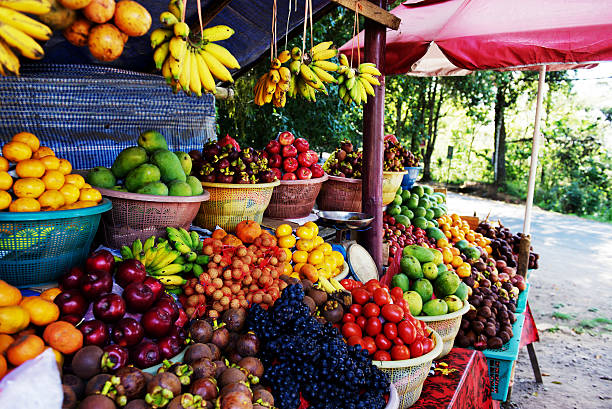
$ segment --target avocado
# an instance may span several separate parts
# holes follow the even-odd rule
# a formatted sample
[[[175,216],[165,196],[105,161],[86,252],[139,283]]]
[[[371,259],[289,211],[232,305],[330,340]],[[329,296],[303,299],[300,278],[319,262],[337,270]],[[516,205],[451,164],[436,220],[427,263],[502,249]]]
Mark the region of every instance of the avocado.
[[[187,176],[191,174],[192,164],[192,160],[190,156],[186,153],[181,151],[174,152],[177,157],[178,157],[184,172]]]
[[[413,280],[418,279],[423,277],[423,273],[421,268],[421,264],[419,262],[415,257],[409,255],[401,257],[400,265],[402,273],[406,274],[407,277]]]
[[[136,191],[136,193],[142,194],[146,194],[162,196],[168,196],[169,191],[167,186],[163,183],[158,181],[158,182],[149,183]]]
[[[201,182],[194,176],[187,176],[186,181],[187,184],[191,187],[192,193],[194,196],[203,194],[203,190]]]
[[[161,179],[164,183],[168,183],[172,181],[177,180],[182,182],[186,182],[186,175],[179,159],[173,152],[162,149],[158,149],[151,156],[151,162],[159,168],[161,175]]]
[[[426,315],[433,316],[444,315],[448,313],[448,306],[446,302],[442,299],[433,299],[426,302],[423,306],[422,312]]]
[[[151,154],[157,150],[161,149],[168,150],[168,145],[166,140],[162,134],[153,130],[149,130],[142,133],[139,137],[137,142],[139,146],[145,149],[147,153]]]
[[[420,263],[425,263],[434,261],[434,255],[429,248],[422,247],[418,245],[409,245],[404,248],[402,255],[405,256],[412,256],[416,258]]]
[[[454,294],[461,282],[461,281],[457,274],[451,271],[447,271],[439,275],[434,284],[434,290],[437,298],[442,298],[446,296]]]
[[[410,283],[408,278],[405,274],[401,273],[394,275],[391,282],[391,288],[393,288],[397,287],[401,288],[404,292],[409,290],[410,288]]]
[[[130,171],[147,162],[147,154],[146,150],[138,146],[133,146],[125,149],[121,151],[111,166],[111,170],[117,179],[124,179]]]
[[[125,186],[129,192],[135,192],[139,189],[150,183],[157,182],[160,180],[160,171],[157,166],[150,164],[143,164],[130,171],[125,179]]]
[[[103,166],[99,166],[94,168],[88,173],[86,178],[86,182],[93,186],[100,187],[98,188],[112,189],[116,183],[116,179],[114,175],[111,170]]]
[[[433,287],[430,281],[425,278],[420,278],[413,283],[412,287],[412,291],[417,292],[421,297],[424,304],[431,299],[433,295]]]
[[[168,183],[169,195],[172,196],[192,196],[192,191],[190,185],[183,181],[178,180],[174,180]]]

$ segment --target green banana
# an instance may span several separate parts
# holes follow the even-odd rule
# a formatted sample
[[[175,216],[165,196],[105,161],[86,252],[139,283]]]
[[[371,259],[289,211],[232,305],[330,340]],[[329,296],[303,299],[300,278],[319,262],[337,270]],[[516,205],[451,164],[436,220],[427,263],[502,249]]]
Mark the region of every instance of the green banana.
[[[188,273],[188,272],[192,271],[194,264],[189,262],[183,265],[183,271]]]
[[[133,259],[134,257],[133,253],[131,248],[127,246],[122,246],[121,250],[120,251],[123,259]]]
[[[181,227],[178,230],[180,234],[183,238],[183,242],[192,249],[193,245],[191,237],[188,231]]]
[[[135,255],[141,253],[143,249],[143,247],[142,243],[140,239],[138,239],[134,241],[132,245],[132,254]]]
[[[157,269],[151,272],[150,275],[155,276],[165,276],[177,274],[183,272],[184,270],[183,271],[184,266],[179,264],[173,263],[159,269]]]
[[[208,264],[209,260],[210,259],[208,255],[200,255],[198,256],[197,257],[195,263],[204,266]]]
[[[168,293],[173,294],[178,296],[183,294],[183,289],[180,287],[174,287],[165,286],[165,291]]]
[[[180,264],[182,265],[186,263],[187,262],[184,256],[181,255],[175,259],[174,262],[176,264]]]
[[[197,255],[195,252],[191,251],[186,254],[185,255],[187,261],[191,263],[195,261],[197,259]]]
[[[171,275],[167,276],[163,276],[157,277],[160,282],[165,285],[183,285],[187,283],[187,280],[180,276],[176,275]]]
[[[175,242],[175,249],[179,251],[182,254],[186,254],[190,252],[191,250],[191,248],[185,244],[181,242]]]
[[[156,237],[155,236],[151,236],[144,242],[143,247],[142,249],[145,251],[155,246],[155,241]]]
[[[190,232],[189,232],[192,244],[191,248],[195,250],[196,250],[199,242],[200,242],[200,238],[197,232],[193,231],[192,231]]]
[[[192,271],[193,275],[197,278],[204,272],[204,270],[202,266],[194,263]]]

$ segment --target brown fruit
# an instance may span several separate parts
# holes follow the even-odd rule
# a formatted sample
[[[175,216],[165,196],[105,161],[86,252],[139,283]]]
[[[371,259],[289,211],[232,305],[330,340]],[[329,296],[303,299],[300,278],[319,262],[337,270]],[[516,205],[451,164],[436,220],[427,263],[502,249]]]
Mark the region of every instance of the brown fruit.
[[[66,8],[73,10],[76,10],[81,9],[87,6],[92,0],[59,0],[60,4]]]
[[[81,47],[87,45],[88,38],[92,25],[92,23],[86,19],[82,18],[77,18],[70,26],[63,31],[63,34],[67,41],[76,46]]]
[[[105,23],[112,19],[114,15],[116,6],[115,0],[91,0],[91,2],[82,10],[83,14],[86,18],[92,22],[100,24]]]
[[[124,43],[118,28],[111,24],[102,24],[92,28],[89,35],[88,42],[88,46],[91,53],[95,58],[101,61],[112,61],[118,58],[123,52]]]
[[[70,26],[76,19],[77,17],[76,11],[66,8],[60,4],[58,0],[51,0],[51,11],[38,17],[40,20],[54,30],[63,30]]]
[[[121,0],[116,6],[114,21],[118,28],[129,36],[137,37],[146,34],[149,30],[151,26],[152,20],[151,16],[147,10],[143,6],[136,2],[131,0]]]

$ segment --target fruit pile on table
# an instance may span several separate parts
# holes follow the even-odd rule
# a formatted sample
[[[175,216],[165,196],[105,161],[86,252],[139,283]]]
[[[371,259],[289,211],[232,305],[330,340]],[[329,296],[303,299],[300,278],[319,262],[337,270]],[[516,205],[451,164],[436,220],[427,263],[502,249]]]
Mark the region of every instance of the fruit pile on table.
[[[318,164],[319,157],[317,153],[312,150],[307,140],[303,138],[295,138],[291,132],[285,131],[279,134],[277,140],[272,140],[265,146],[265,156],[267,157],[269,165],[279,180],[305,180],[323,177],[325,173],[321,165]]]

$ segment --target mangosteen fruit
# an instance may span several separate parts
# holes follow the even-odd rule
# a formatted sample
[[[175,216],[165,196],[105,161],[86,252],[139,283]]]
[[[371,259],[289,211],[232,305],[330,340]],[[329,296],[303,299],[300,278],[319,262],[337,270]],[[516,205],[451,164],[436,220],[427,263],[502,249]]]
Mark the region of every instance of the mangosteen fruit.
[[[212,334],[213,330],[211,324],[204,320],[195,320],[191,325],[189,329],[189,337],[196,343],[207,344],[212,338]]]
[[[146,403],[144,399],[136,399],[129,402],[128,403],[123,409],[151,409],[151,406]]]
[[[249,332],[240,335],[236,341],[236,350],[242,357],[255,356],[259,352],[260,348],[260,342],[258,338],[254,332],[249,331]]]
[[[237,364],[242,358],[242,356],[234,349],[233,349],[228,352],[225,353],[226,356],[228,361],[233,364]]]
[[[311,288],[307,293],[308,296],[313,299],[316,305],[320,307],[326,303],[328,298],[326,292],[315,288]]]
[[[126,366],[118,370],[115,375],[120,378],[120,385],[116,386],[120,395],[126,396],[128,400],[136,399],[142,396],[145,390],[146,380],[143,371],[133,366]]]
[[[225,325],[222,326],[213,330],[212,336],[211,343],[217,345],[222,351],[226,348],[229,342],[229,332]]]
[[[75,375],[71,374],[65,374],[62,378],[62,384],[71,388],[75,394],[78,401],[83,397],[85,389],[85,382],[79,377]]]
[[[104,352],[101,348],[95,345],[90,345],[82,348],[74,355],[72,362],[72,368],[75,375],[82,379],[86,380],[91,378],[101,372],[101,359]]]
[[[77,406],[78,399],[74,391],[71,387],[64,384],[62,386],[63,394],[62,409],[75,409]]]
[[[253,400],[254,402],[258,402],[260,401],[271,406],[274,406],[274,398],[272,394],[267,390],[263,388],[259,388],[253,391]]]
[[[207,377],[195,380],[190,386],[189,391],[192,394],[201,396],[205,400],[211,400],[215,399],[218,395],[219,390],[218,390],[216,378],[212,377]]]
[[[147,393],[145,396],[145,401],[152,406],[157,407],[162,407],[167,405],[173,397],[178,396],[181,392],[182,386],[177,376],[167,372],[163,372],[155,375],[147,385]]]
[[[215,375],[216,371],[216,366],[214,362],[207,358],[201,358],[191,363],[193,370],[192,381],[202,378],[210,377]]]
[[[186,386],[191,383],[191,378],[193,374],[193,368],[188,364],[178,362],[171,365],[164,371],[172,373],[178,377],[182,385]],[[159,369],[161,371],[163,367]]]
[[[225,311],[220,319],[226,324],[226,329],[232,332],[237,332],[241,331],[245,323],[246,319],[246,310],[243,308],[239,308],[235,309],[233,308]]]
[[[249,397],[251,401],[253,398],[253,393],[249,386],[244,382],[235,383],[229,384],[223,387],[219,393],[222,398],[226,395],[233,392],[240,392]]]
[[[212,355],[211,355],[210,359],[214,361],[222,359],[221,358],[221,349],[216,345],[212,343],[207,343],[206,345],[208,346],[210,350]]]
[[[85,389],[85,395],[87,396],[91,395],[98,394],[102,391],[107,381],[110,381],[112,377],[110,374],[98,374],[91,378],[87,383]]]
[[[201,396],[195,395],[195,396],[190,393],[185,393],[180,395],[173,398],[168,405],[166,409],[197,409],[201,408],[202,400],[203,400]]]
[[[484,325],[482,322],[478,321],[472,321],[471,323],[471,327],[476,334],[480,334],[484,329]]]
[[[317,307],[316,304],[312,298],[308,296],[304,296],[303,299],[303,303],[307,305],[309,308],[310,313],[312,314],[316,311]]]
[[[188,347],[185,352],[183,361],[189,364],[200,359],[205,358],[211,359],[213,355],[212,351],[207,344],[200,343],[196,343]]]
[[[502,348],[503,344],[502,339],[494,336],[494,337],[489,338],[487,342],[487,345],[489,349],[498,349]]]
[[[478,312],[478,314],[486,318],[488,318],[490,317],[492,313],[491,308],[485,305],[486,306],[479,307]]]
[[[250,375],[257,377],[261,377],[264,372],[264,368],[262,362],[258,358],[254,357],[246,357],[238,362],[238,366],[248,371]]]
[[[221,375],[218,380],[219,386],[222,388],[227,385],[234,383],[243,382],[247,381],[247,377],[244,372],[237,368],[229,368],[224,371]]]
[[[337,301],[329,300],[324,305],[322,313],[324,318],[329,322],[333,324],[341,321],[344,314],[344,311],[341,305]]]
[[[105,396],[97,394],[87,396],[79,405],[79,409],[116,409],[115,403],[109,398]]]
[[[253,406],[251,400],[248,396],[241,392],[236,391],[227,394],[219,399],[219,409],[252,409]]]
[[[218,378],[227,368],[227,366],[223,360],[217,360],[219,361],[214,361],[215,365],[216,365],[215,378]]]

